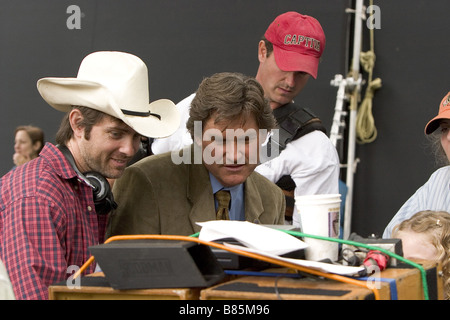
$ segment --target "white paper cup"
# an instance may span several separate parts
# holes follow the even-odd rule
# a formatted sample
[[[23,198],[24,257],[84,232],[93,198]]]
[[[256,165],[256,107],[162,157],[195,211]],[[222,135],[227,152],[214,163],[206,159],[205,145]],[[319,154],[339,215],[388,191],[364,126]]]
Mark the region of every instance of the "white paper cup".
[[[335,238],[339,238],[340,223],[340,212],[341,194],[319,194],[321,195],[295,196],[295,203],[299,217],[300,227],[303,233],[313,235]],[[327,259],[334,261],[338,261],[338,255],[339,243],[333,241],[304,237],[304,242],[308,244],[305,253],[305,259],[317,261]]]

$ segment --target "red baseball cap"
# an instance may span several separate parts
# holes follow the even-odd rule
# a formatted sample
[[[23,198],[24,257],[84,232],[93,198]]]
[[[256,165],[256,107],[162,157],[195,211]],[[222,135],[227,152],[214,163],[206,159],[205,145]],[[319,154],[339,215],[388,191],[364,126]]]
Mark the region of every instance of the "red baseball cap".
[[[279,68],[284,71],[301,71],[306,72],[316,79],[317,75],[319,61],[325,47],[325,34],[320,24],[315,18],[295,12],[287,12],[276,17],[274,21],[269,26],[265,33],[265,38],[273,44],[274,50],[275,60]]]
[[[442,99],[439,109],[439,111],[438,115],[428,122],[425,128],[425,132],[426,134],[430,134],[432,133],[439,127],[441,118],[442,119],[450,119],[450,92],[448,92],[446,96]]]

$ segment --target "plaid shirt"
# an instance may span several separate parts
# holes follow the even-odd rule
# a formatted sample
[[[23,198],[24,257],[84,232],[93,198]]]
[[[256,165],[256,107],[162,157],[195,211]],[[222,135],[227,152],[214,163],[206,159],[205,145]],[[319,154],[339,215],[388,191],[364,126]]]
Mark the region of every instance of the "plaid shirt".
[[[103,242],[107,219],[106,215],[98,216],[95,211],[92,189],[83,182],[76,178],[76,173],[64,156],[54,145],[47,142],[39,157],[7,173],[0,181],[0,256],[6,266],[17,299],[48,299],[48,286],[54,283],[63,281],[73,274],[73,268],[81,267],[90,256],[88,247]],[[87,271],[92,273],[96,265],[92,264]]]

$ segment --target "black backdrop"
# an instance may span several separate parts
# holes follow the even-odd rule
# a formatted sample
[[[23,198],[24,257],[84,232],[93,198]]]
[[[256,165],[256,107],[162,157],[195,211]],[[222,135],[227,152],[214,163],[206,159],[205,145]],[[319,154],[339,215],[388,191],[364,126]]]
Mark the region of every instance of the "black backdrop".
[[[2,113],[0,119],[1,149],[0,174],[6,173],[12,166],[14,129],[17,125],[31,124],[43,127],[47,141],[53,142],[62,114],[48,106],[41,98],[36,89],[36,80],[45,76],[75,77],[83,56],[98,50],[119,50],[135,54],[145,61],[149,69],[150,99],[168,98],[177,102],[195,90],[204,76],[223,71],[234,71],[255,75],[257,67],[257,43],[267,26],[278,14],[291,10],[314,16],[321,22],[327,38],[326,46],[317,81],[312,79],[296,101],[311,108],[321,117],[327,128],[331,128],[337,89],[329,84],[336,74],[346,74],[348,70],[351,34],[349,16],[345,9],[354,5],[350,0],[263,0],[253,1],[231,0],[76,0],[0,0],[0,102]],[[423,132],[424,125],[437,111],[440,100],[450,88],[447,76],[449,69],[448,15],[450,4],[448,0],[427,1],[423,0],[375,0],[374,4],[380,7],[380,29],[375,30],[375,50],[377,57],[374,76],[382,79],[383,87],[375,93],[373,113],[379,136],[373,143],[356,146],[356,155],[360,159],[355,176],[352,230],[360,235],[381,234],[386,224],[401,205],[428,177],[435,168]],[[66,13],[70,5],[77,5],[81,11],[80,29],[68,29],[67,22],[73,12]],[[369,31],[363,21],[363,51],[368,50]]]

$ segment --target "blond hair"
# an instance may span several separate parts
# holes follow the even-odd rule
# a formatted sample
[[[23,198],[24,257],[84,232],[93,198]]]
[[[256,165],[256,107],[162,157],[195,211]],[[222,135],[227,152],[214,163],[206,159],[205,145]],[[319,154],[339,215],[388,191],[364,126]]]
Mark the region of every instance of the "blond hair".
[[[394,227],[392,234],[394,239],[398,231],[411,231],[427,235],[431,242],[435,247],[437,251],[437,257],[436,261],[442,262],[442,267],[444,283],[444,289],[445,299],[450,300],[450,213],[443,211],[437,211],[425,210],[417,213],[409,219],[403,221],[398,225]]]

